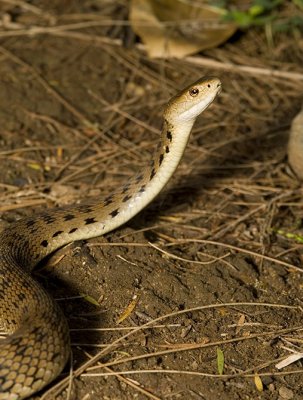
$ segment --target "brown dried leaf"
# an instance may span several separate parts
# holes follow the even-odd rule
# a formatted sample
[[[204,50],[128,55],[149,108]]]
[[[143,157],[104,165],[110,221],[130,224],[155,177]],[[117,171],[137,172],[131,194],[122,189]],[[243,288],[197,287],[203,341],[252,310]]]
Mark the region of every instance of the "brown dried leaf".
[[[122,313],[119,317],[116,323],[118,324],[122,323],[125,319],[129,317],[135,308],[139,300],[139,296],[138,295],[134,295],[131,301],[127,307]]]
[[[202,50],[214,47],[226,41],[237,29],[236,25],[231,23],[222,23],[221,19],[223,11],[221,9],[204,4],[195,4],[185,2],[180,0],[132,0],[130,10],[130,19],[133,30],[139,35],[146,46],[147,51],[150,57],[174,57],[181,58],[187,55],[196,53]]]

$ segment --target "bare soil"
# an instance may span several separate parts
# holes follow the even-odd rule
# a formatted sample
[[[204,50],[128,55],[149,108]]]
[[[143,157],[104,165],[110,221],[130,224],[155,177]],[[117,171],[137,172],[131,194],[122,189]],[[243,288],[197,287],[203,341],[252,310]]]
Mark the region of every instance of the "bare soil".
[[[272,44],[261,28],[241,32],[220,48],[204,52],[203,57],[221,62],[222,68],[199,66],[185,60],[151,60],[136,46],[137,40],[127,24],[103,23],[112,20],[127,21],[128,5],[125,1],[41,1],[16,6],[14,1],[1,2],[2,22],[0,53],[0,158],[1,227],[24,216],[34,215],[37,210],[82,201],[89,197],[101,196],[120,186],[148,162],[150,151],[157,143],[163,105],[177,90],[204,75],[219,75],[223,83],[223,92],[215,103],[198,120],[183,160],[170,184],[152,204],[127,224],[102,238],[75,243],[59,251],[35,272],[36,277],[60,303],[69,321],[73,347],[72,367],[77,376],[57,391],[61,399],[116,399],[303,399],[302,360],[279,369],[275,365],[294,353],[302,353],[303,231],[302,186],[288,167],[286,155],[287,142],[292,119],[301,108],[303,87],[303,40],[299,33],[275,34]],[[57,381],[41,395],[44,400],[57,398],[53,387],[69,374],[68,365]],[[99,26],[64,29],[55,27],[82,22],[100,21]],[[77,369],[101,351],[101,358],[83,372]],[[259,72],[238,70],[237,65],[260,68]],[[224,355],[223,373],[218,366],[218,354]],[[272,68],[277,72],[276,76],[263,75]],[[44,28],[33,33],[33,27]]]

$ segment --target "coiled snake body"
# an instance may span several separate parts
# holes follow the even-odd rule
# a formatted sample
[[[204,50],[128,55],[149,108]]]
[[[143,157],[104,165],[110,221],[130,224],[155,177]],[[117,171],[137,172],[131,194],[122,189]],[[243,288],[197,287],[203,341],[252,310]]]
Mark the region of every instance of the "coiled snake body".
[[[132,178],[118,191],[94,202],[54,209],[14,223],[0,234],[0,323],[11,334],[0,342],[0,400],[16,400],[23,399],[41,389],[55,378],[62,370],[70,354],[70,346],[68,325],[62,311],[42,287],[31,277],[30,272],[36,264],[53,251],[72,241],[99,236],[123,224],[145,207],[162,189],[176,169],[187,143],[191,129],[198,115],[210,105],[222,88],[219,79],[211,77],[201,79],[188,87],[170,100],[164,112],[164,121],[161,139],[149,166],[141,173]]]

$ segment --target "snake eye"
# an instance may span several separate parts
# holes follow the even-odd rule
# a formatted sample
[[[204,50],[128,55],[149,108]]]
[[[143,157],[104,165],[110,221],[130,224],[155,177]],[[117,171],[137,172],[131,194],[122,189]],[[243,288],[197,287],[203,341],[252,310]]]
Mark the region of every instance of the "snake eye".
[[[197,88],[193,88],[189,90],[189,92],[190,96],[194,97],[198,95],[199,93],[199,89]]]

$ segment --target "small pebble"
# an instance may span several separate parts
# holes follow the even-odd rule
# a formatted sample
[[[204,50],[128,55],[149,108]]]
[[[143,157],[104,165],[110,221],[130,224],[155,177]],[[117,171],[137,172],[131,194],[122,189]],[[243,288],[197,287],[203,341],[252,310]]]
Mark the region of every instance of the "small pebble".
[[[289,400],[293,399],[294,395],[293,391],[284,386],[279,389],[279,393],[281,400]]]

